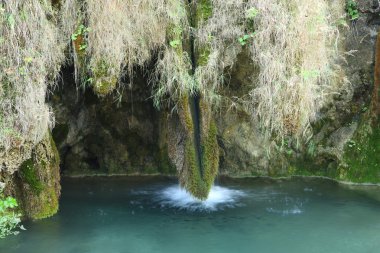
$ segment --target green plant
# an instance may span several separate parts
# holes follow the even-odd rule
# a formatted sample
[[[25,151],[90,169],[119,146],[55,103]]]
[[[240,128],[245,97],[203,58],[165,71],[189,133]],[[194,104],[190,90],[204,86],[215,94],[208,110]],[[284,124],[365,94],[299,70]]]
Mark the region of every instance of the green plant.
[[[356,1],[354,0],[348,0],[347,4],[346,5],[346,10],[349,16],[351,21],[357,20],[359,18],[359,14],[358,5]]]
[[[238,38],[238,40],[241,46],[245,46],[248,43],[249,39],[253,38],[255,34],[254,29],[253,20],[259,13],[258,9],[257,9],[253,7],[247,10],[246,11],[245,16],[247,24],[246,23],[247,29],[247,33],[243,35],[244,36]],[[248,32],[253,31],[250,33]]]
[[[306,80],[308,80],[314,78],[318,78],[320,72],[317,70],[301,70],[301,76]]]
[[[178,47],[181,43],[181,41],[179,40],[173,40],[169,42],[170,46],[174,48],[178,48]]]
[[[256,17],[259,13],[259,11],[255,8],[253,7],[251,8],[246,11],[246,18],[248,19],[252,19]]]
[[[348,140],[348,147],[352,148],[352,147],[356,146],[356,142],[354,140],[350,140],[349,142]]]
[[[79,36],[83,36],[87,34],[87,33],[91,30],[84,25],[82,24],[80,25],[79,25],[76,31],[71,35],[71,39],[73,40],[77,40]]]
[[[254,32],[250,34],[246,34],[238,39],[239,43],[243,46],[247,44],[249,40],[250,39],[254,37],[255,33],[256,32]]]
[[[79,45],[78,49],[81,51],[85,50],[88,46],[86,43],[84,38],[88,35],[88,33],[90,30],[90,28],[86,27],[86,26],[82,24],[80,25],[79,25],[76,31],[71,35],[71,39],[74,41],[77,41],[77,39],[79,43],[78,47]]]
[[[2,189],[0,189],[0,238],[4,238],[9,235],[16,235],[20,232],[15,229],[21,228],[19,229],[25,230],[25,228],[21,225],[19,225],[21,221],[20,217],[22,215],[14,210],[17,208],[18,204],[15,198],[11,197],[5,197],[3,194]]]

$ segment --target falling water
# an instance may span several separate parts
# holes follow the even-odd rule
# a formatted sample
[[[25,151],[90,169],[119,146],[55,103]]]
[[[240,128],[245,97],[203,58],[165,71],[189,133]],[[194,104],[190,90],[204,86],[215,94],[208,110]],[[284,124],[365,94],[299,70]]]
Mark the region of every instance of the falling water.
[[[184,210],[195,211],[204,211],[208,212],[213,211],[222,210],[225,208],[231,208],[242,205],[239,200],[247,194],[244,191],[240,190],[231,189],[219,186],[213,186],[210,191],[208,198],[206,200],[202,201],[195,198],[188,192],[177,185],[173,185],[163,189],[158,192],[156,196],[159,203],[164,207],[172,207]]]

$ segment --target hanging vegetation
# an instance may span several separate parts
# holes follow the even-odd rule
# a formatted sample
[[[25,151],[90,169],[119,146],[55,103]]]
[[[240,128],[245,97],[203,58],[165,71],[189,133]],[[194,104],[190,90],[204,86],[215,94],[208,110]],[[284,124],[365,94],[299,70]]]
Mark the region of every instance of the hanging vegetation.
[[[49,1],[30,0],[32,1],[2,1],[0,5],[0,102],[0,157],[4,157],[10,149],[22,146],[32,146],[41,141],[47,130],[54,122],[54,118],[50,108],[45,102],[47,91],[52,88],[64,57],[63,51],[64,47],[55,17],[55,12]]]
[[[312,134],[311,123],[315,121],[320,110],[332,101],[333,95],[350,88],[343,72],[338,65],[339,59],[338,30],[339,20],[344,14],[344,0],[333,1],[289,0],[200,0],[196,1],[178,0],[74,0],[52,1],[1,1],[0,70],[0,107],[0,153],[27,143],[31,147],[40,142],[54,122],[50,108],[45,102],[45,98],[65,60],[74,64],[77,87],[90,87],[100,98],[110,94],[122,95],[122,80],[127,80],[133,85],[134,69],[154,63],[154,70],[150,74],[153,101],[156,107],[177,111],[187,132],[186,147],[187,171],[188,179],[181,184],[200,198],[205,198],[217,173],[218,161],[216,135],[217,131],[211,113],[223,103],[231,103],[222,94],[229,81],[226,75],[237,62],[238,54],[248,54],[253,66],[249,78],[251,82],[248,88],[250,92],[236,99],[236,103],[251,116],[267,139],[282,141],[286,138],[293,138],[299,141],[307,141]],[[194,103],[197,113],[188,112]],[[23,156],[19,164],[30,156],[30,148],[27,155]],[[193,164],[198,164],[195,171]]]

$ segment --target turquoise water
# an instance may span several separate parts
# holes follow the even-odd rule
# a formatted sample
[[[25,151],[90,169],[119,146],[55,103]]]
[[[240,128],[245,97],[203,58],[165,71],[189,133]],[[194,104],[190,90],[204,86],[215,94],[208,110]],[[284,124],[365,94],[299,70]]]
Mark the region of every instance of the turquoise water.
[[[298,179],[275,181],[260,179],[220,179],[217,187],[213,189],[210,200],[205,203],[197,202],[180,190],[173,179],[155,178],[93,178],[91,179],[64,179],[60,211],[56,216],[42,221],[23,223],[28,230],[19,235],[0,240],[0,253],[141,253],[146,252],[211,253],[215,252],[262,253],[310,253],[314,252],[333,253],[380,253],[380,187],[362,187],[362,189],[350,189],[325,180]]]

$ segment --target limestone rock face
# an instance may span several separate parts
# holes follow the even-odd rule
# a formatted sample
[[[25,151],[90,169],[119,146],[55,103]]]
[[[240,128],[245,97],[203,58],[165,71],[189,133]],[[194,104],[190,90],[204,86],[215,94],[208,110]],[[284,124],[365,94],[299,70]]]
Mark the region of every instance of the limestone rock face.
[[[115,94],[100,98],[95,95],[89,89],[84,92],[77,89],[68,71],[64,83],[50,100],[54,109],[57,123],[53,133],[55,139],[61,155],[63,174],[75,176],[88,175],[137,174],[168,173],[171,167],[167,165],[167,155],[165,143],[160,143],[161,131],[167,131],[160,125],[166,113],[155,110],[152,103],[150,89],[146,80],[139,76],[134,79],[135,85],[126,88],[117,101]]]
[[[270,167],[269,166],[270,161],[267,157],[266,149],[266,145],[270,144],[262,138],[259,131],[254,126],[247,115],[242,115],[234,114],[233,116],[229,115],[225,115],[218,119],[219,140],[219,144],[221,147],[221,160],[220,162],[221,168],[220,172],[223,174],[239,176],[268,175]]]
[[[368,16],[362,15],[355,23],[349,23],[350,27],[342,28],[338,43],[345,54],[345,60],[339,63],[343,74],[342,79],[350,83],[351,89],[344,90],[339,94],[335,94],[333,103],[329,104],[318,113],[316,121],[312,123],[313,136],[303,144],[285,140],[282,146],[265,139],[257,124],[251,120],[250,115],[245,113],[243,108],[233,108],[227,112],[214,112],[218,128],[218,138],[221,151],[220,169],[221,173],[233,176],[257,175],[266,176],[285,176],[297,174],[316,175],[322,175],[345,180],[354,180],[355,176],[351,178],[345,177],[350,167],[346,162],[346,156],[347,150],[363,127],[361,127],[368,119],[366,115],[369,109],[373,84],[374,62],[375,45],[379,18],[372,19]],[[232,70],[227,70],[226,76],[231,76],[229,84],[224,87],[222,93],[230,99],[243,97],[254,84],[252,82],[258,70],[244,50],[239,56]],[[358,1],[362,8],[368,7],[365,1]],[[375,176],[370,181],[376,182],[380,181],[380,177]]]
[[[5,182],[5,194],[13,196],[17,198],[21,210],[25,218],[36,219],[46,218],[55,214],[58,210],[58,205],[60,194],[60,157],[50,132],[48,131],[42,141],[30,149],[30,155],[26,157],[16,170],[12,170],[12,165],[9,170],[3,170],[0,174],[0,181]],[[20,149],[18,154],[25,154],[26,149]]]
[[[11,175],[17,171],[20,166],[23,162],[24,161],[30,158],[33,146],[33,144],[31,143],[26,143],[21,146],[17,146],[10,150],[5,152],[6,151],[0,151],[0,174],[6,174]]]

